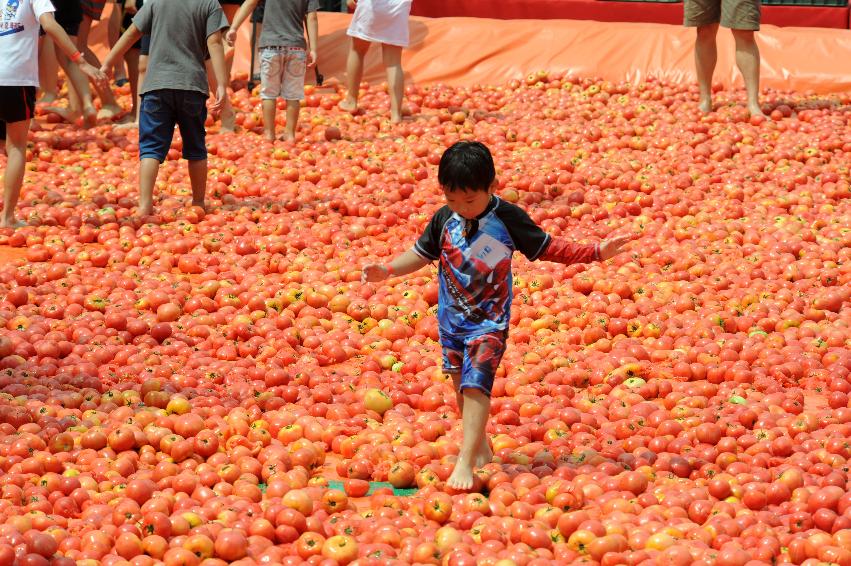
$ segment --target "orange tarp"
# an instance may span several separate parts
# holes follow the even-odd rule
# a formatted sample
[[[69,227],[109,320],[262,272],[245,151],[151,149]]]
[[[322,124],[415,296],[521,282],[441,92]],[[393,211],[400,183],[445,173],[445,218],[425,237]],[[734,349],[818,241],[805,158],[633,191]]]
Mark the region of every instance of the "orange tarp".
[[[574,74],[595,76],[614,81],[626,80],[635,81],[651,76],[678,82],[695,82],[692,50],[695,31],[672,25],[637,23],[601,23],[567,20],[500,20],[469,18],[412,18],[410,22],[412,46],[404,52],[403,64],[407,77],[421,84],[440,82],[456,85],[500,84],[539,69],[566,71]],[[762,86],[803,91],[811,89],[823,93],[851,90],[851,34],[847,30],[763,27],[758,39],[762,55]],[[320,68],[327,78],[343,79],[347,52],[346,30],[350,15],[324,12],[320,14]],[[715,80],[725,85],[741,84],[741,78],[735,69],[733,40],[728,30],[720,30],[718,38],[718,66]],[[241,29],[235,66],[236,71],[248,71],[250,23]],[[382,81],[380,50],[372,49],[367,59],[364,78],[370,81]],[[105,37],[105,21],[95,28],[95,37],[102,42]]]

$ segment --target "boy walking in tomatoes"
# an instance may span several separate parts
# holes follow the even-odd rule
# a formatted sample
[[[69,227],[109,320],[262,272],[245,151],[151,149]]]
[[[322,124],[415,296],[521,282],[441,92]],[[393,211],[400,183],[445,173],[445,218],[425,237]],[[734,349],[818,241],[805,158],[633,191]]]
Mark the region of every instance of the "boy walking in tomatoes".
[[[204,208],[207,171],[207,153],[205,142],[206,103],[209,90],[204,59],[209,54],[217,86],[211,112],[215,115],[221,111],[227,98],[227,78],[222,31],[229,25],[217,0],[147,0],[134,17],[132,23],[103,62],[102,71],[109,72],[120,57],[147,33],[151,36],[148,70],[140,92],[142,98],[139,117],[140,177],[140,199],[138,215],[144,217],[153,213],[153,191],[160,165],[165,159],[171,146],[175,125],[179,126],[183,142],[183,157],[187,160],[192,192],[192,204]]]
[[[318,21],[317,14],[319,7],[318,0],[267,0],[263,14],[263,27],[259,42],[261,78],[261,94],[265,137],[272,142],[276,137],[276,102],[278,98],[286,99],[286,123],[285,132],[281,139],[285,141],[294,140],[302,100],[305,96],[304,85],[306,68],[313,67],[317,61]],[[260,0],[246,0],[236,15],[225,39],[233,46],[239,28],[255,9]],[[305,30],[308,36],[305,42]]]
[[[490,395],[496,371],[506,347],[512,296],[511,258],[514,251],[519,251],[532,261],[538,259],[568,264],[606,260],[618,254],[634,236],[618,236],[597,244],[581,245],[548,235],[520,208],[495,197],[496,177],[493,159],[487,147],[480,142],[460,141],[446,150],[440,161],[438,179],[446,198],[446,205],[437,211],[415,245],[386,265],[372,264],[364,267],[363,280],[373,282],[412,273],[434,261],[439,261],[439,288],[438,315],[440,340],[443,350],[443,369],[452,377],[462,418],[463,440],[458,460],[448,482],[449,487],[459,490],[470,490],[474,484],[473,471],[491,461],[493,455],[485,434],[490,405]]]

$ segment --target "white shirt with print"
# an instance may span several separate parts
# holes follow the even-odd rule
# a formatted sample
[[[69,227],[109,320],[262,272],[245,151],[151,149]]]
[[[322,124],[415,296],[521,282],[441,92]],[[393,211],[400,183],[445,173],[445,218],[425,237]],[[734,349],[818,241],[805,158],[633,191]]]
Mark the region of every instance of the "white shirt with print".
[[[46,12],[55,12],[50,0],[0,0],[0,86],[38,86],[38,50],[39,18]]]

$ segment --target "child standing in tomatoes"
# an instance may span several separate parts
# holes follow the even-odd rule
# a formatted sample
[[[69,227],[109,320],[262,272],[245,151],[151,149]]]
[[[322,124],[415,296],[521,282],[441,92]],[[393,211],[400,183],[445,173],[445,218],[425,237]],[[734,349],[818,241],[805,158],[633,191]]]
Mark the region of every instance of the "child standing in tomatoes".
[[[438,321],[444,371],[452,377],[462,418],[463,440],[458,460],[448,482],[449,487],[459,490],[468,490],[474,485],[473,470],[491,461],[493,455],[485,434],[490,405],[490,394],[496,372],[506,347],[512,296],[511,258],[514,251],[519,251],[532,261],[538,259],[568,264],[606,260],[618,254],[634,236],[618,236],[595,244],[581,245],[547,235],[522,209],[495,196],[496,179],[494,163],[488,148],[479,142],[461,141],[447,149],[440,160],[438,178],[446,198],[446,205],[438,210],[415,245],[386,265],[373,264],[363,267],[363,280],[377,283],[390,277],[410,274],[435,261],[439,261]]]
[[[285,132],[281,139],[285,141],[294,140],[302,100],[305,96],[304,87],[306,69],[315,66],[317,59],[318,23],[317,12],[319,8],[318,0],[267,0],[263,15],[263,27],[259,42],[261,81],[261,94],[265,137],[272,142],[276,139],[276,102],[279,97],[286,100],[286,123]],[[229,44],[233,45],[239,28],[257,6],[260,0],[246,0],[236,15],[226,37]]]
[[[117,60],[147,33],[151,36],[148,70],[140,90],[141,100],[139,120],[140,176],[140,199],[138,215],[144,217],[153,213],[153,191],[160,165],[166,158],[172,142],[175,125],[179,126],[183,142],[183,157],[189,162],[188,169],[192,192],[192,204],[204,208],[207,171],[207,151],[205,146],[208,85],[205,58],[209,55],[217,82],[216,98],[210,110],[215,116],[221,111],[227,99],[227,78],[222,31],[229,25],[217,0],[146,0],[102,65],[102,70],[110,71]]]

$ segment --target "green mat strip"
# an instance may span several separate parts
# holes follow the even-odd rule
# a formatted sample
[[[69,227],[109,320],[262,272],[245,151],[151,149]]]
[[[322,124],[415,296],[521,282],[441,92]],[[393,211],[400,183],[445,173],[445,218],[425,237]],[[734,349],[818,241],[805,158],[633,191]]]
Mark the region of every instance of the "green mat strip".
[[[376,491],[384,488],[391,489],[394,495],[402,497],[412,496],[418,492],[418,488],[396,488],[391,484],[387,482],[369,482],[369,489],[366,495],[371,495]],[[329,480],[327,488],[341,491],[345,491],[343,481]]]

